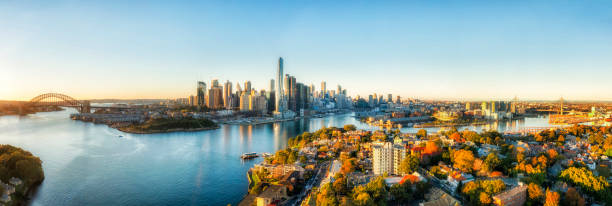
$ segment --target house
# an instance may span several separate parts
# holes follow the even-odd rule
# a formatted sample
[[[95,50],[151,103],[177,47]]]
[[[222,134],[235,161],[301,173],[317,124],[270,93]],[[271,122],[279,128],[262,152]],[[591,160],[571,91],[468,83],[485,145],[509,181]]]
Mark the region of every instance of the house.
[[[1,194],[0,195],[0,202],[5,203],[7,203],[11,201],[11,193],[12,195],[15,191],[15,187],[9,184],[6,184],[1,181],[0,182],[0,187],[2,187],[4,188],[4,192]]]
[[[428,201],[419,204],[419,206],[461,206],[461,202],[439,188],[433,186],[427,194],[425,194],[425,199]]]
[[[279,184],[282,185],[287,186],[285,187],[289,190],[287,191],[293,191],[296,186],[296,184],[300,178],[299,176],[299,172],[298,171],[294,171],[289,174],[284,175],[283,177],[279,179]]]
[[[9,184],[10,184],[16,187],[22,184],[24,182],[20,179],[15,177],[11,177],[9,180]]]
[[[394,176],[392,177],[388,177],[384,179],[385,184],[389,187],[390,187],[401,182],[403,178],[404,177],[398,176]]]
[[[368,183],[373,176],[373,175],[360,172],[352,172],[347,175],[347,180],[349,184],[349,185],[353,186],[364,185]]]
[[[484,157],[488,155],[488,154],[492,152],[500,150],[499,149],[499,147],[495,145],[485,144],[483,144],[478,150],[478,156],[480,157]]]
[[[520,185],[518,186],[513,188],[505,191],[497,195],[493,196],[493,199],[494,205],[499,206],[521,206],[525,203],[526,199],[527,187],[526,185]]]
[[[266,169],[272,176],[277,177],[281,177],[288,174],[292,173],[293,171],[297,171],[301,179],[305,170],[304,168],[298,165],[291,164],[277,165],[268,164],[262,163],[263,164],[258,164],[253,167],[257,170]]]
[[[474,177],[470,174],[463,173],[456,171],[449,173],[448,177],[447,175],[447,180],[449,185],[453,191],[458,187],[459,183],[462,183],[464,185],[468,182],[475,180],[474,179]]]
[[[256,201],[257,205],[258,206],[279,205],[284,199],[287,199],[287,190],[285,186],[277,185],[271,185],[271,186],[256,197]]]

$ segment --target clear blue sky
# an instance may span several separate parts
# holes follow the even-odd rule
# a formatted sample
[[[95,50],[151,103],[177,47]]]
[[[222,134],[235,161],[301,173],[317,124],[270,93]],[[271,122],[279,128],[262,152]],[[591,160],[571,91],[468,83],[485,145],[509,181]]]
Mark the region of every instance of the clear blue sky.
[[[329,89],[341,84],[352,96],[379,93],[431,99],[509,99],[517,96],[521,99],[557,99],[562,96],[570,100],[612,100],[612,1],[425,1],[421,2],[327,1],[219,1],[215,2],[83,1],[1,1],[0,6],[0,99],[29,99],[43,92],[60,92],[78,98],[170,98],[183,97],[194,94],[197,80],[228,79],[233,82],[250,80],[257,89],[268,89],[269,79],[274,77],[277,58],[282,55],[286,61],[285,70],[302,82],[320,87],[320,81],[327,80]]]

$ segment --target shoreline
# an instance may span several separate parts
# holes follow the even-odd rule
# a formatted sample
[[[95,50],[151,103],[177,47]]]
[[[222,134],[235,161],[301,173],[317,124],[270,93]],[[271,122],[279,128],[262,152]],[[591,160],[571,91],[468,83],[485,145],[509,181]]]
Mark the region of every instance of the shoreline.
[[[221,124],[232,125],[256,125],[274,123],[290,121],[295,121],[303,119],[311,119],[322,118],[339,115],[348,114],[354,111],[349,111],[347,112],[343,112],[333,113],[326,115],[318,116],[314,115],[302,116],[297,116],[292,118],[278,119],[249,121],[240,122],[240,120],[225,121],[221,122]]]
[[[162,130],[155,130],[145,131],[126,129],[128,128],[124,127],[114,128],[116,129],[123,132],[133,134],[152,134],[163,133],[182,132],[189,132],[202,131],[218,129],[221,127],[217,125],[217,126],[212,127],[194,128],[178,128]]]

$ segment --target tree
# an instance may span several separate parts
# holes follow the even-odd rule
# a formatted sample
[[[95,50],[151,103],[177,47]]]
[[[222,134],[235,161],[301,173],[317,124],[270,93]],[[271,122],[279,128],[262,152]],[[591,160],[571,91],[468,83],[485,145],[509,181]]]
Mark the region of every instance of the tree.
[[[354,198],[354,202],[355,204],[360,206],[373,205],[374,203],[374,202],[370,195],[366,192],[361,192],[363,193],[358,193],[356,197]]]
[[[548,189],[547,188],[546,195],[544,206],[559,206],[560,197],[559,193],[555,192],[556,191],[551,191]]]
[[[485,192],[481,192],[479,198],[480,202],[483,204],[490,204],[492,201],[491,197],[486,193]]]
[[[344,125],[343,129],[346,131],[354,131],[356,130],[356,126],[352,124],[346,124],[348,125]]]
[[[548,149],[546,153],[547,153],[548,157],[552,160],[556,159],[558,156],[558,152],[556,150],[552,149]],[[553,162],[555,161],[550,161]]]
[[[585,200],[581,196],[576,190],[575,188],[571,187],[570,187],[565,194],[565,199],[563,202],[565,206],[585,206]]]
[[[558,139],[556,140],[559,142],[565,142],[565,137],[564,139],[563,135],[559,135]]]
[[[456,132],[452,134],[448,137],[451,139],[457,142],[462,142],[462,138],[460,133],[458,132]]]
[[[542,188],[538,185],[534,183],[530,183],[528,186],[528,196],[530,200],[541,200],[544,196],[544,192]]]
[[[390,192],[395,201],[399,203],[403,203],[412,201],[412,195],[413,197],[412,190],[412,186],[409,182],[406,182],[402,183],[393,185],[390,189]]]
[[[344,160],[343,164],[342,164],[340,172],[346,175],[347,174],[354,171],[355,169],[356,164],[355,161],[357,160],[353,159],[346,159],[348,160]]]
[[[42,169],[42,162],[39,158],[34,156],[29,152],[13,146],[9,145],[0,145],[0,180],[7,182],[10,177],[17,177],[23,180],[25,185],[28,187],[32,186],[34,184],[42,182],[44,178],[44,173]]]
[[[347,191],[347,186],[346,181],[347,181],[345,177],[342,173],[337,173],[335,177],[335,181],[332,184],[334,191],[340,194],[345,194]]]
[[[599,176],[601,176],[607,179],[611,175],[610,168],[609,168],[605,165],[598,165],[596,169],[597,173],[598,171]]]
[[[425,151],[424,149],[424,154],[437,154],[442,151],[441,150],[437,143],[434,141],[428,141],[426,144]]]
[[[461,171],[466,172],[471,172],[475,158],[471,150],[468,150],[463,149],[453,152],[453,156],[452,160],[456,167],[460,169]]]
[[[293,151],[289,152],[289,155],[287,159],[287,163],[292,164],[296,162],[298,157],[298,155],[297,151]]]
[[[505,185],[503,181],[499,179],[495,180],[480,180],[472,181],[467,183],[462,187],[461,194],[468,197],[468,200],[473,203],[479,203],[482,205],[490,204],[492,202],[491,197],[492,195],[497,194],[501,192],[505,189]]]
[[[560,178],[573,183],[579,186],[589,192],[593,194],[600,194],[602,197],[608,190],[609,184],[605,178],[601,176],[597,177],[589,170],[585,168],[571,167],[561,172]]]
[[[334,192],[330,183],[323,185],[319,191],[316,197],[316,205],[329,206],[336,205],[340,204],[339,203]]]
[[[484,162],[484,167],[482,168],[489,172],[492,171],[502,163],[501,159],[499,159],[498,155],[495,153],[492,152],[488,154]]]
[[[379,203],[383,203],[386,199],[387,192],[386,188],[386,184],[384,182],[384,178],[382,177],[377,177],[366,185],[366,190],[370,195],[374,201],[374,202]]]
[[[407,157],[400,162],[399,168],[399,172],[403,174],[408,174],[412,173],[417,170],[419,164],[419,160],[416,156],[412,155],[408,155]]]
[[[428,135],[426,130],[425,129],[422,129],[418,130],[418,131],[416,135],[418,138],[424,138],[428,136],[426,135]]]
[[[481,142],[481,136],[477,133],[473,131],[467,130],[466,129],[463,133],[463,136],[466,140],[474,142]]]

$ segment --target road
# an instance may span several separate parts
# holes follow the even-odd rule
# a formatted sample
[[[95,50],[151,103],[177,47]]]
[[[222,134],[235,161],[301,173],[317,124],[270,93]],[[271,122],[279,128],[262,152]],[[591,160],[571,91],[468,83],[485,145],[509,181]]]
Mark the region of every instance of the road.
[[[314,177],[310,178],[305,185],[304,190],[286,205],[289,205],[296,206],[301,204],[304,199],[311,191],[314,185],[319,185],[320,187],[320,184],[323,179],[327,174],[329,171],[329,161],[327,161],[323,163],[322,162],[316,173]]]

